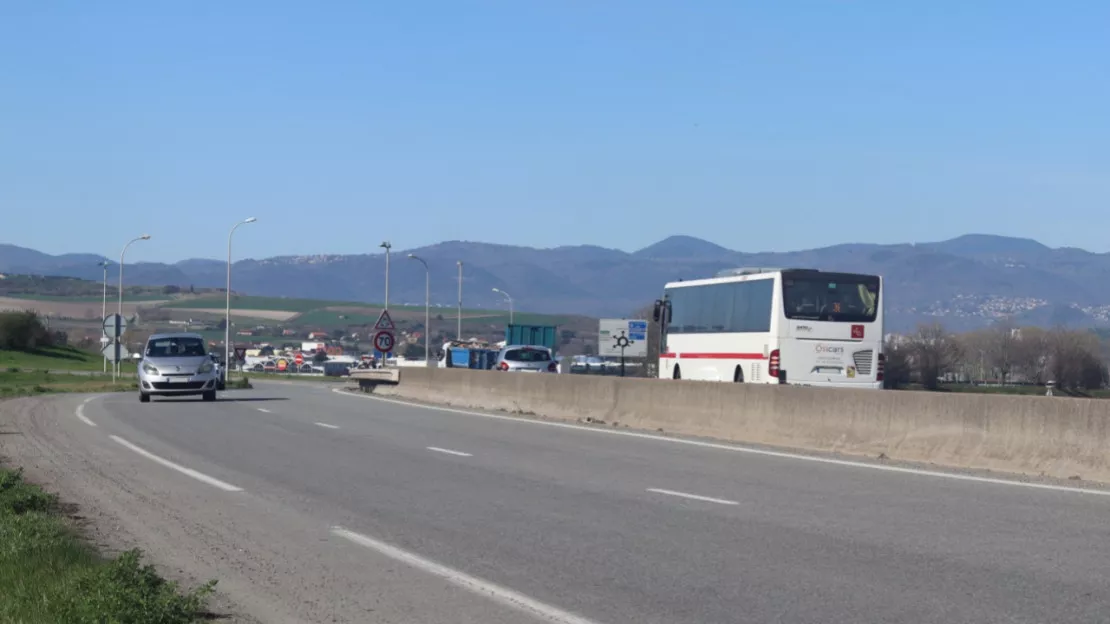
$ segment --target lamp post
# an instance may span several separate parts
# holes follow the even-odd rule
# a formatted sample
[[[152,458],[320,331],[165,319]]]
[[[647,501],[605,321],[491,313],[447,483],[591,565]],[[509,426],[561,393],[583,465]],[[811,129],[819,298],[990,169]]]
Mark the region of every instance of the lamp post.
[[[513,323],[513,300],[511,296],[506,292],[495,287],[491,290],[494,292],[499,293],[504,296],[507,300],[509,305],[510,317],[510,325],[514,324]]]
[[[121,325],[123,320],[122,311],[124,284],[123,280],[124,268],[124,259],[127,249],[134,243],[143,240],[148,240],[152,237],[148,234],[144,234],[139,237],[133,239],[126,244],[121,251],[119,267],[119,273],[118,314],[121,320]],[[117,381],[121,370],[121,363],[118,357],[114,369],[113,382]],[[114,339],[118,342],[121,340],[122,336],[118,336]],[[120,353],[117,348],[117,355]]]
[[[391,244],[387,241],[380,243],[380,247],[385,249],[385,294],[384,309],[388,311],[389,299],[389,284],[390,262],[390,254]]]
[[[110,263],[106,260],[104,260],[99,263],[103,270],[102,299],[102,313],[101,317],[102,325],[106,317],[106,297],[107,275],[108,267]],[[106,374],[107,370],[107,355],[103,355],[103,360],[102,373]],[[102,342],[102,349],[107,343]]]
[[[425,313],[425,323],[424,327],[425,337],[425,367],[430,366],[430,340],[431,336],[430,327],[430,270],[426,261],[418,256],[410,253],[408,257],[423,264],[426,272],[426,290]]]
[[[225,388],[231,366],[230,319],[230,304],[231,282],[232,258],[232,237],[238,227],[242,225],[252,223],[258,220],[254,217],[250,217],[237,223],[231,228],[228,238],[227,279],[226,288],[225,333],[225,357],[224,366]]]
[[[457,323],[457,331],[456,340],[461,341],[462,308],[463,273],[463,263],[461,260],[457,261],[458,271],[458,300]]]

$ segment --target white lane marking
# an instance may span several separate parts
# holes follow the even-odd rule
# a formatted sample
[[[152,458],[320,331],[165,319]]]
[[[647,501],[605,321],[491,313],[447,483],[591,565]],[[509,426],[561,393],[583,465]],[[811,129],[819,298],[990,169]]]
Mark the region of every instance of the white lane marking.
[[[647,491],[650,492],[662,494],[689,499],[726,505],[738,505],[738,502],[724,499],[715,498],[693,494],[670,490],[653,488],[648,488]]]
[[[82,402],[76,409],[75,413],[77,418],[84,423],[89,426],[94,427],[98,427],[92,420],[85,416],[84,411],[85,405],[89,403],[94,397],[89,397]]]
[[[339,429],[339,427],[334,425],[329,424],[320,422],[315,422],[314,424],[321,427],[331,429]]]
[[[470,457],[473,455],[468,453],[437,447],[433,447],[429,446],[426,450],[447,454],[464,457]]]
[[[748,447],[735,444],[715,443],[627,431],[590,427],[566,423],[507,416],[460,409],[422,404],[333,389],[332,392],[345,396],[370,399],[412,407],[514,422],[650,440],[754,455],[848,467],[985,484],[1011,486],[1071,493],[1110,496],[1110,490],[1065,486],[961,474],[836,459]]]
[[[257,408],[256,407],[257,411],[264,413],[271,413],[271,411],[267,409],[263,408]]]
[[[515,591],[451,568],[402,549],[361,534],[338,527],[332,527],[332,534],[379,553],[387,557],[443,579],[466,590],[508,607],[524,612],[543,621],[559,624],[595,624],[582,617],[538,601]]]
[[[189,468],[180,465],[153,454],[115,435],[111,435],[110,438],[123,446],[142,456],[204,483],[229,492],[238,492],[243,490],[238,487],[219,480]]]

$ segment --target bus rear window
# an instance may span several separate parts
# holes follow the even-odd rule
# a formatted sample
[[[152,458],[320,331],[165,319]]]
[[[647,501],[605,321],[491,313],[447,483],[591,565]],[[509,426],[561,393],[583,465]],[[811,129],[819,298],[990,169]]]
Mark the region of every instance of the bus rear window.
[[[783,274],[783,300],[785,317],[793,319],[840,322],[871,322],[876,319],[879,302],[879,279],[873,276],[829,275],[798,276]]]

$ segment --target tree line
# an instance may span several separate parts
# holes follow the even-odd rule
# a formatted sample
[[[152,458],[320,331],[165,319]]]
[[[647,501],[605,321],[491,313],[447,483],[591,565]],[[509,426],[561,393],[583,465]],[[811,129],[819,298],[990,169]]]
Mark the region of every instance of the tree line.
[[[1098,335],[1089,330],[1047,329],[1035,327],[1019,327],[1003,323],[981,330],[958,334],[950,333],[939,323],[920,325],[916,331],[908,335],[888,338],[884,348],[886,360],[886,385],[893,389],[916,382],[926,389],[936,389],[944,382],[1043,385],[1052,382],[1059,388],[1072,391],[1087,391],[1102,388],[1110,381],[1104,354],[1104,346]]]

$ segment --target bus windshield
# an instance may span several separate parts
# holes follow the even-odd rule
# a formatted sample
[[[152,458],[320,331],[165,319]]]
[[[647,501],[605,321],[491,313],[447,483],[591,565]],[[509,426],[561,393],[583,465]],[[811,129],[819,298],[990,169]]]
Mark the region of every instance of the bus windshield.
[[[783,274],[783,299],[785,316],[791,319],[857,323],[872,322],[876,319],[879,302],[879,278],[874,276],[838,274],[791,275]]]

